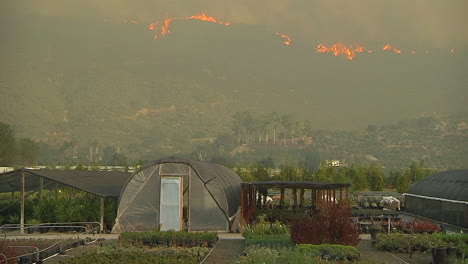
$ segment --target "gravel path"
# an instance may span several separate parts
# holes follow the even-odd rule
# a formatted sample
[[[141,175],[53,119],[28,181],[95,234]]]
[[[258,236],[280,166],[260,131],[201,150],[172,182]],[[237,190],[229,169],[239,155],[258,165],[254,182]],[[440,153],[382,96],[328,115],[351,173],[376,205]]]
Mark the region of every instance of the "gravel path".
[[[201,264],[231,264],[236,262],[243,253],[244,247],[244,239],[241,234],[219,234],[219,240],[217,244],[214,248],[209,255]]]

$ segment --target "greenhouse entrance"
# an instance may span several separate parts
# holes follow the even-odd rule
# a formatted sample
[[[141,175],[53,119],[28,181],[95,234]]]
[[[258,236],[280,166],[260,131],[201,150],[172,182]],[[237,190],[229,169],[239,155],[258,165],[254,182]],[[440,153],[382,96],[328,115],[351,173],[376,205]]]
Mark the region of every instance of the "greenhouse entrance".
[[[183,213],[182,211],[183,197],[182,193],[183,179],[182,177],[161,177],[160,209],[160,217],[161,231],[166,231],[171,230],[180,231],[182,228],[182,217]]]

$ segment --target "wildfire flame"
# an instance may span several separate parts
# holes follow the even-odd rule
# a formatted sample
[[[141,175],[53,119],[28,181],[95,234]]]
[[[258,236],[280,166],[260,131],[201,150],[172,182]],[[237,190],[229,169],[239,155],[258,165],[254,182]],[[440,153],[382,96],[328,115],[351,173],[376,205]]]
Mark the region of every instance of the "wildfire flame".
[[[156,32],[153,38],[157,39],[170,33],[171,33],[170,28],[172,21],[177,20],[198,20],[206,22],[215,23],[227,26],[231,26],[230,22],[219,21],[215,18],[202,13],[183,18],[166,18],[163,22],[159,21],[154,22],[148,25],[148,29]],[[349,45],[339,42],[329,46],[320,43],[316,47],[316,53],[331,53],[335,56],[343,56],[349,60],[353,60],[358,53],[375,54],[373,50],[366,48],[360,45]],[[290,46],[293,40],[287,35],[276,31],[276,35],[282,38],[285,46]],[[385,44],[381,50],[386,51],[392,51],[397,54],[401,54],[404,52],[400,49],[396,48],[389,44]],[[124,19],[122,23],[140,24],[137,20]],[[418,51],[418,53],[423,53],[430,54],[429,49],[424,51]],[[112,23],[112,19],[105,18],[103,22],[108,22]],[[417,51],[411,50],[407,53],[415,55]],[[451,54],[456,53],[453,48],[449,50]]]
[[[276,32],[276,35],[281,37],[282,38],[286,40],[283,43],[288,46],[292,43],[292,39],[288,36],[284,34],[280,34],[279,32]]]
[[[395,53],[400,54],[403,52],[399,49],[393,47],[389,44],[386,44],[383,48],[383,50],[393,50]]]
[[[218,21],[213,17],[205,15],[207,14],[202,13],[201,14],[188,17],[184,18],[169,18],[165,19],[164,23],[161,27],[160,25],[160,30],[158,30],[159,34],[158,32],[154,37],[156,39],[160,36],[164,36],[171,32],[170,31],[169,28],[172,21],[177,20],[187,20],[194,19],[209,22],[230,26],[232,24],[229,22],[224,22]],[[157,30],[159,23],[159,21],[152,23],[147,27],[151,30]]]
[[[352,45],[348,46],[340,42],[341,43],[333,44],[334,45],[328,47],[323,44],[319,44],[316,48],[316,52],[321,53],[327,53],[332,52],[335,56],[344,55],[349,60],[353,60],[353,57],[354,59],[356,53],[360,53],[364,52],[364,47],[357,45],[354,48]]]
[[[216,23],[228,26],[232,25],[231,24],[230,22],[222,22],[218,21],[213,17],[207,16],[206,14],[202,13],[200,15],[196,15],[186,18],[189,19],[195,19],[208,22]]]

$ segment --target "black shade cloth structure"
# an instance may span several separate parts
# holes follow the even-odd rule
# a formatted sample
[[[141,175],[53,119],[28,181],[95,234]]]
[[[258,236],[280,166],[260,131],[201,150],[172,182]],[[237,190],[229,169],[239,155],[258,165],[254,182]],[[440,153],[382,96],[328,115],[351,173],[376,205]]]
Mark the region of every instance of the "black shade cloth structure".
[[[212,231],[228,231],[233,229],[232,223],[239,214],[241,178],[229,168],[216,164],[190,160],[159,160],[145,166],[135,173],[122,190],[119,203],[116,221],[112,233],[118,233],[126,231],[144,231],[156,229],[167,230]]]
[[[445,171],[433,174],[413,184],[410,188],[408,192],[410,194],[432,197],[440,198],[457,201],[463,201],[468,202],[468,170],[451,170],[449,171]]]
[[[55,183],[72,187],[82,190],[95,195],[100,196],[101,203],[100,208],[100,231],[103,232],[104,220],[104,197],[115,197],[119,196],[122,187],[132,174],[130,173],[115,171],[98,171],[76,170],[26,169],[21,169],[0,174],[0,193],[20,191],[21,195],[21,206],[20,219],[21,231],[23,234],[25,219],[24,215],[25,207],[25,192],[30,191],[36,191],[41,189],[48,189],[55,188]]]
[[[40,184],[40,179],[42,176],[44,189],[50,189],[54,187],[50,184],[53,182],[76,188],[101,197],[118,197],[124,185],[133,174],[120,171],[104,171],[82,170],[65,170],[43,169],[24,169],[24,168],[0,174],[0,193],[19,191],[21,190],[21,178],[24,172],[25,178],[25,191],[39,190]]]
[[[413,184],[405,195],[405,210],[408,212],[442,222],[464,228],[468,228],[468,170],[450,170],[433,174]]]

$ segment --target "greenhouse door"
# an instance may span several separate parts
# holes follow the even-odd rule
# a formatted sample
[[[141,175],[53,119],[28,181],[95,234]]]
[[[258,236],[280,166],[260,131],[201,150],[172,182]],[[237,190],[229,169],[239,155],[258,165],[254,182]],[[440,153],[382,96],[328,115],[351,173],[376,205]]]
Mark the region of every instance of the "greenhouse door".
[[[183,203],[182,194],[182,177],[161,177],[160,207],[160,219],[161,231],[166,231],[171,230],[180,231],[182,224],[182,201]]]

